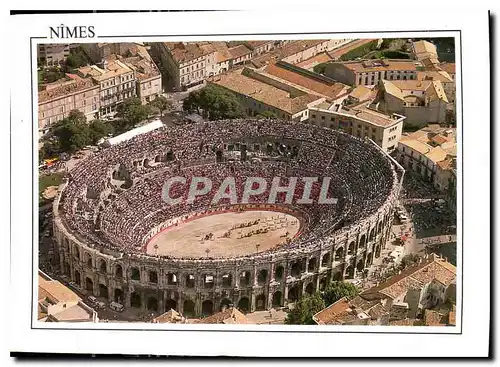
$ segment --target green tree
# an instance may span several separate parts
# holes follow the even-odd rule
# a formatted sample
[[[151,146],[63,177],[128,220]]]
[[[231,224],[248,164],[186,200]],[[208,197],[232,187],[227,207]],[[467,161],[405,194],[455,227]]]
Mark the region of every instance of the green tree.
[[[93,145],[97,144],[100,139],[114,133],[114,128],[112,124],[106,123],[100,120],[93,120],[89,125],[90,133],[90,137]]]
[[[142,121],[146,120],[151,112],[151,107],[147,105],[142,105],[140,98],[132,97],[124,100],[122,104],[118,105],[116,112],[116,117],[123,121],[127,128],[134,127]]]
[[[421,260],[422,257],[419,255],[415,253],[410,253],[412,254],[405,255],[402,259],[400,264],[399,265],[399,270],[403,270],[410,266],[411,266],[417,263]]]
[[[271,111],[263,111],[263,112],[258,114],[257,117],[269,119],[277,119],[278,117],[276,113]]]
[[[192,113],[195,112],[212,121],[222,119],[231,119],[244,117],[245,113],[237,98],[233,93],[215,85],[209,84],[209,85],[200,90],[192,92],[183,102],[183,109],[188,112]]]
[[[172,108],[173,103],[169,100],[163,96],[160,95],[148,104],[153,108],[159,110],[161,116],[163,116],[163,112]]]
[[[314,295],[301,298],[298,302],[296,302],[292,310],[288,314],[285,320],[285,324],[306,325],[312,325],[316,323],[313,320],[313,315],[325,308],[325,303],[323,299],[319,293],[314,294]]]
[[[343,297],[347,297],[351,299],[358,295],[359,291],[357,287],[353,284],[349,282],[337,281],[333,281],[325,290],[323,293],[323,297],[325,304],[330,305],[336,302]]]

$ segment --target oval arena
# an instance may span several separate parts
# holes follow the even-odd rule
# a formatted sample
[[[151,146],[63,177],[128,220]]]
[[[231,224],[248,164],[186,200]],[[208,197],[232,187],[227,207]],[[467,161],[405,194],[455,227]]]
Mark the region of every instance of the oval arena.
[[[307,124],[274,120],[249,120],[245,119],[204,123],[156,130],[103,150],[88,157],[69,173],[54,202],[54,237],[57,245],[61,271],[89,293],[144,311],[161,313],[173,308],[188,317],[209,315],[230,304],[249,312],[284,306],[306,294],[321,290],[331,281],[352,278],[378,258],[388,237],[404,171],[374,144],[337,131]],[[171,188],[171,195],[184,200],[173,206],[163,200],[162,191],[165,181],[174,176],[186,177],[208,177],[214,184],[213,192],[228,176],[234,177],[237,204],[226,198],[214,203],[212,191],[189,202],[187,186],[178,185]],[[244,181],[249,177],[259,177],[270,188],[274,177],[280,177],[282,187],[296,179],[296,188],[289,198],[285,192],[278,193],[275,201],[270,202],[268,191],[253,195],[248,202],[242,203]],[[337,199],[333,205],[318,201],[305,202],[301,199],[308,188],[312,196],[319,196],[321,179],[330,177],[328,197]],[[306,187],[307,177],[318,177],[318,182]]]

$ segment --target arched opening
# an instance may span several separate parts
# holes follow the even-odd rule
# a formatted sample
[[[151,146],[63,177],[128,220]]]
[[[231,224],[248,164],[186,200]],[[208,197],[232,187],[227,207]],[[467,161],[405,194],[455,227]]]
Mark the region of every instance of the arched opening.
[[[327,254],[323,255],[321,263],[322,268],[323,267],[328,267],[330,262],[330,255],[329,253],[325,253]]]
[[[195,276],[191,274],[190,274],[186,276],[186,287],[189,288],[194,288],[195,286]]]
[[[220,311],[222,311],[228,308],[232,305],[232,301],[229,299],[225,298],[221,300],[220,305]]]
[[[291,287],[288,292],[288,300],[291,302],[296,302],[298,299],[299,295],[298,291],[298,287],[296,286],[292,287]]]
[[[71,269],[70,266],[68,262],[64,262],[64,273],[68,275],[72,274],[71,273]]]
[[[282,280],[284,273],[284,267],[280,265],[280,266],[277,267],[275,271],[275,279],[278,281]]]
[[[363,259],[360,259],[357,263],[357,264],[356,268],[358,272],[361,272],[363,270],[364,266],[364,264]]]
[[[250,276],[251,276],[249,271],[244,271],[240,273],[239,284],[240,286],[245,287],[250,285]]]
[[[320,280],[319,287],[320,291],[324,291],[326,288],[327,282],[327,278],[325,277]]]
[[[160,155],[156,155],[154,161],[155,163],[159,163],[160,161]]]
[[[167,285],[176,285],[177,283],[177,278],[176,274],[172,273],[167,273],[166,280],[167,278]]]
[[[359,246],[360,247],[364,247],[366,243],[366,236],[367,235],[363,234],[360,239]]]
[[[373,240],[375,236],[375,228],[372,228],[370,232],[369,239],[369,241],[373,241]]]
[[[80,288],[81,286],[81,279],[80,272],[77,270],[76,269],[74,273],[75,275],[75,282]]]
[[[349,243],[348,250],[347,254],[350,255],[354,254],[355,248],[355,242],[353,241]]]
[[[172,151],[168,151],[170,152],[167,152],[166,156],[166,160],[169,161],[173,161],[174,159],[174,155]]]
[[[80,254],[78,248],[75,247],[75,251],[74,255],[75,259],[79,260],[80,258]]]
[[[244,297],[240,299],[238,303],[238,309],[243,312],[248,312],[250,309],[250,303],[248,298],[246,297]]]
[[[106,262],[102,259],[100,259],[99,262],[99,272],[104,274],[107,273],[107,266]]]
[[[177,309],[177,301],[176,301],[172,299],[167,299],[165,303],[165,311],[167,312],[172,309],[175,310]]]
[[[381,254],[381,246],[380,244],[376,247],[375,254],[375,258],[379,258]]]
[[[216,153],[216,162],[222,162],[223,160],[223,155],[222,151],[218,150]]]
[[[309,283],[306,287],[305,291],[307,295],[311,296],[314,292],[314,287],[313,283]]]
[[[156,297],[154,296],[149,296],[147,302],[147,308],[149,311],[153,311],[157,312],[158,310],[158,301]]]
[[[92,293],[93,291],[93,281],[89,278],[87,276],[85,284],[85,289],[90,292]]]
[[[342,279],[342,273],[340,272],[336,272],[333,276],[333,281],[341,281]]]
[[[308,272],[313,273],[316,271],[316,258],[311,258],[308,263]]]
[[[379,221],[378,227],[378,231],[376,231],[380,234],[382,230],[382,224],[384,223],[380,222]]]
[[[300,263],[297,261],[293,263],[291,267],[291,276],[293,277],[297,277],[299,276],[301,272]]]
[[[123,276],[123,270],[121,265],[116,265],[115,270],[115,276],[118,278],[122,278]]]
[[[211,300],[207,300],[202,303],[202,316],[210,316],[213,312],[213,303]]]
[[[141,295],[136,292],[132,292],[130,297],[131,307],[138,308],[142,307],[141,306]]]
[[[99,285],[99,297],[108,298],[108,287],[106,285],[100,284]]]
[[[183,313],[185,317],[194,317],[195,315],[195,304],[194,302],[190,300],[186,300],[184,303],[183,308]]]
[[[213,288],[214,286],[214,279],[213,275],[207,274],[208,275],[204,275],[203,280],[204,288],[209,289]]]
[[[87,266],[91,268],[92,266],[92,258],[90,254],[86,253],[85,254],[85,259]]]
[[[346,279],[353,279],[354,275],[354,267],[353,265],[349,265],[346,270],[345,277],[346,275]]]
[[[132,268],[131,271],[131,279],[134,280],[140,280],[140,273],[138,269],[136,268]]]
[[[266,298],[264,294],[261,294],[256,297],[256,310],[258,311],[262,311],[266,309]]]
[[[261,285],[265,284],[265,283],[267,280],[268,275],[268,271],[265,269],[261,269],[258,274],[258,283]]]
[[[272,301],[272,305],[275,307],[280,307],[282,304],[282,292],[280,291],[276,291],[273,295]]]
[[[149,282],[152,283],[158,283],[158,276],[156,271],[149,271]]]
[[[341,247],[337,249],[335,253],[335,261],[340,261],[342,260],[344,255],[344,251],[343,247]]]
[[[115,289],[114,292],[114,301],[119,303],[122,304],[124,303],[124,298],[123,291],[120,289]]]
[[[232,275],[230,274],[224,274],[222,277],[222,287],[223,287],[227,288],[232,286]]]
[[[367,256],[367,260],[366,264],[367,266],[371,266],[373,262],[373,254],[371,251]]]

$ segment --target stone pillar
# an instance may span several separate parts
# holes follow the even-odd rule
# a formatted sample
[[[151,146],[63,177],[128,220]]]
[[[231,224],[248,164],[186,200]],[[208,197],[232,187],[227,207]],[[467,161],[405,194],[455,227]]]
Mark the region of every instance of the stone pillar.
[[[130,289],[127,289],[126,293],[124,290],[125,306],[125,307],[130,308],[131,306],[131,293]]]
[[[254,293],[254,292],[251,293],[250,306],[250,312],[254,312],[256,308],[256,297]]]
[[[158,313],[160,313],[160,314],[164,312],[164,291],[161,290],[157,292],[158,294]]]
[[[194,309],[195,314],[197,317],[201,316],[202,310],[202,306],[201,295],[199,292],[196,296],[195,305],[195,311]]]
[[[250,283],[254,285],[255,286],[259,285],[258,284],[257,270],[257,266],[255,265],[253,265],[253,282]]]
[[[94,275],[93,278],[93,295],[97,297],[98,295],[99,297],[99,277],[98,275]]]
[[[179,296],[177,302],[177,310],[180,314],[184,316],[183,313],[184,300],[183,299],[183,294],[182,292],[178,292]],[[167,309],[166,311],[168,311]]]
[[[60,262],[60,270],[62,274],[65,274],[64,263],[65,256],[64,255],[63,251],[60,252],[60,258],[59,256]]]

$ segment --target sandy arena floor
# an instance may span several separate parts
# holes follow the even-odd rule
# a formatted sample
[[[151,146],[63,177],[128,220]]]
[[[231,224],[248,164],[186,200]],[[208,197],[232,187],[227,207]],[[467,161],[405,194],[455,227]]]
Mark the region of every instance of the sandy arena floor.
[[[210,250],[208,257],[228,257],[244,255],[256,252],[256,245],[259,244],[258,252],[261,252],[272,248],[284,242],[287,231],[288,237],[293,238],[300,229],[300,221],[291,215],[270,211],[246,211],[238,213],[234,212],[216,214],[189,221],[178,226],[167,229],[154,237],[147,245],[147,253],[166,255],[177,257],[207,257],[206,249]],[[259,229],[268,229],[267,233],[254,234],[248,237],[243,236]],[[235,226],[251,222],[252,226],[230,230]],[[210,240],[206,238],[210,233],[214,234]],[[229,231],[229,237],[222,237]],[[258,224],[252,224],[257,220]]]

